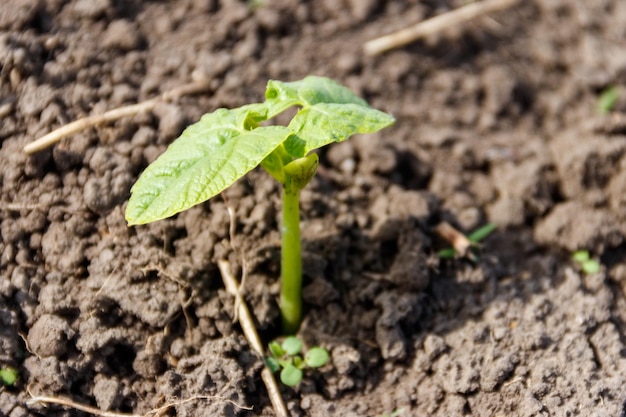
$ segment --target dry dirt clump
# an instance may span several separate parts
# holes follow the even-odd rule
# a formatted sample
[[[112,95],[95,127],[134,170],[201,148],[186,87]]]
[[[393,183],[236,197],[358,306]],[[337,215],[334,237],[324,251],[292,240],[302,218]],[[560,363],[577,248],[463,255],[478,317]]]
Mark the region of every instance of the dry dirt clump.
[[[278,334],[279,188],[265,173],[254,171],[224,196],[162,222],[128,229],[122,214],[132,183],[187,125],[213,109],[260,101],[268,78],[291,81],[313,74],[334,78],[398,120],[394,128],[320,151],[321,172],[302,193],[306,317],[300,335],[307,345],[322,345],[331,352],[331,363],[282,393],[293,416],[382,416],[397,411],[403,416],[626,416],[626,108],[625,1],[532,1],[379,56],[366,56],[361,49],[365,41],[461,6],[464,1],[244,1],[178,0],[158,2],[4,0],[0,13],[0,369],[16,368],[20,377],[15,385],[0,387],[0,414],[13,417],[85,415],[73,409],[28,403],[29,393],[65,397],[97,409],[142,415],[171,401],[170,416],[274,415],[260,376],[263,362],[252,352],[233,318],[234,302],[222,284],[216,262],[227,257],[238,271],[242,262],[230,245],[228,206],[236,210],[238,244],[249,268],[245,294],[265,343]],[[81,132],[29,157],[21,149],[32,140],[75,119],[148,99],[200,77],[208,79],[207,92],[160,105],[150,111]],[[443,220],[467,233],[490,221],[499,225],[479,249],[479,261],[438,259],[437,253],[444,245],[433,230]],[[583,275],[570,259],[571,251],[585,249],[603,265],[597,274]],[[602,92],[615,85],[621,91],[610,114],[598,114],[596,103]]]

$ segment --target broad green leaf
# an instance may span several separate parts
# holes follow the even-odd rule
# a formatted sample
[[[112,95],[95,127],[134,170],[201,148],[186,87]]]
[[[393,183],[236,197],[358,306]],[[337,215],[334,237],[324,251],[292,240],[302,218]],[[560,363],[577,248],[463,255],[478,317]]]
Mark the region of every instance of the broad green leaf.
[[[280,376],[281,382],[286,385],[292,387],[298,384],[302,380],[303,374],[302,370],[299,369],[293,365],[288,365],[281,370]]]
[[[301,157],[314,150],[334,142],[341,142],[356,134],[373,133],[393,124],[395,120],[390,115],[367,106],[356,104],[319,103],[302,109],[290,122],[289,127],[295,134],[285,142],[285,149],[294,157]]]
[[[329,358],[329,354],[327,350],[323,348],[319,347],[312,347],[307,353],[305,357],[305,362],[310,368],[315,368],[323,366],[328,362]]]
[[[297,106],[306,107],[320,103],[353,104],[369,107],[367,103],[347,88],[329,78],[316,76],[308,76],[302,80],[293,82],[284,82],[273,80],[269,80],[266,91],[266,103],[268,107],[268,118],[271,118],[292,106]]]
[[[290,129],[280,126],[257,127],[259,122],[266,119],[266,106],[262,104],[253,104],[232,110],[221,109],[206,115],[198,122],[187,128],[178,139],[174,141],[164,153],[145,170],[131,190],[132,194],[126,210],[126,219],[130,225],[146,223],[168,217],[209,199],[222,191],[253,169],[291,134]]]
[[[292,356],[300,353],[302,348],[302,344],[301,340],[294,336],[288,336],[283,342],[281,347],[287,355]]]

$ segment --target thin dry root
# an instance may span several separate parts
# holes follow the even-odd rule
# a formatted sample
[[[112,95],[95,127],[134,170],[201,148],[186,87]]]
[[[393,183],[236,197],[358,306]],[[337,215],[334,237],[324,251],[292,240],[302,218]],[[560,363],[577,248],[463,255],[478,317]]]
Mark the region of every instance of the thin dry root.
[[[476,18],[499,10],[503,10],[513,6],[519,2],[519,0],[486,0],[479,2],[475,2],[446,13],[434,17],[394,33],[367,42],[364,46],[364,50],[367,55],[376,55],[408,44],[418,39],[438,33],[448,28],[456,26]]]
[[[175,100],[182,96],[194,94],[206,91],[209,87],[208,81],[204,80],[200,80],[176,88],[166,92],[158,97],[136,104],[120,107],[106,112],[100,115],[93,115],[82,118],[61,127],[32,142],[24,147],[24,153],[31,154],[43,150],[50,146],[71,135],[86,129],[118,120],[125,117],[129,117],[140,113],[150,111],[161,101],[170,101]]]
[[[58,397],[35,395],[28,389],[31,399],[27,401],[27,405],[34,404],[53,404],[66,407],[103,417],[146,417],[159,415],[168,409],[175,406],[184,404],[192,401],[205,400],[216,400],[228,402],[240,409],[247,410],[252,410],[251,407],[242,406],[230,400],[217,396],[194,396],[186,399],[170,402],[160,407],[150,411],[143,415],[113,412],[101,410],[97,408],[76,402],[66,397]]]

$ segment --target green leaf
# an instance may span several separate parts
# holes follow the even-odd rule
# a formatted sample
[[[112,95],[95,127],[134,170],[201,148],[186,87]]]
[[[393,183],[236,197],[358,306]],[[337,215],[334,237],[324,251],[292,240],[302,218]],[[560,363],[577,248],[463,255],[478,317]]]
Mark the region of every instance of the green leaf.
[[[589,252],[585,250],[580,250],[572,253],[572,260],[579,264],[582,270],[586,274],[593,274],[599,272],[601,268],[601,266],[599,262],[591,258]]]
[[[599,98],[597,102],[597,109],[599,113],[604,114],[610,113],[614,107],[619,97],[620,91],[617,86],[612,86],[603,91]]]
[[[288,366],[293,366],[293,358],[288,356],[284,356],[285,359],[277,359],[278,365],[279,363],[280,368],[284,368]]]
[[[201,120],[187,128],[177,140],[173,142],[165,152],[145,170],[131,190],[132,194],[126,210],[126,219],[130,225],[146,223],[168,217],[205,201],[221,192],[254,168],[275,149],[283,143],[291,133],[290,129],[280,126],[257,127],[259,122],[266,119],[267,109],[264,104],[253,104],[232,110],[221,109],[203,116]]]
[[[277,341],[273,341],[268,344],[268,345],[271,355],[276,358],[280,358],[286,353]]]
[[[328,78],[316,76],[308,76],[302,80],[291,82],[283,82],[274,80],[270,80],[267,85],[266,94],[266,104],[268,107],[268,119],[273,117],[290,107],[295,106],[306,107],[320,103],[355,104],[366,107],[370,106],[361,98],[354,94],[351,90]]]
[[[594,274],[599,272],[601,268],[599,263],[595,260],[590,259],[581,263],[581,267],[584,273],[589,274]]]
[[[272,357],[266,357],[265,360],[267,366],[270,370],[273,374],[274,373],[280,370],[280,365],[276,358]]]
[[[590,259],[590,255],[588,251],[584,250],[580,250],[575,252],[572,254],[572,259],[576,262],[580,264],[584,263]]]
[[[288,386],[292,387],[298,384],[302,380],[303,374],[302,370],[301,370],[296,367],[292,365],[288,365],[282,369],[280,375],[280,379],[282,383]]]
[[[297,356],[293,356],[293,365],[299,369],[303,369],[306,365],[304,362],[304,361],[300,355],[295,355]]]
[[[11,386],[15,384],[18,378],[18,372],[15,368],[11,367],[8,367],[0,369],[0,382],[4,385]]]
[[[440,250],[438,253],[438,257],[441,259],[454,259],[457,255],[456,251],[452,248],[445,248],[447,249]]]
[[[269,81],[266,92],[267,117],[271,118],[292,106],[298,106],[303,107],[292,120],[289,126],[296,135],[289,138],[285,144],[286,151],[295,158],[301,158],[310,152],[333,142],[340,142],[357,133],[372,133],[390,125],[395,122],[394,118],[383,112],[373,109],[361,98],[354,94],[351,90],[332,80],[324,77],[310,76],[300,81],[291,82]]]
[[[287,355],[292,356],[296,355],[300,352],[302,348],[302,344],[301,340],[294,336],[288,336],[283,342],[281,347],[285,351]]]
[[[490,234],[497,229],[497,224],[489,223],[477,229],[467,236],[470,241],[474,243],[478,243],[485,238]]]
[[[309,367],[314,368],[322,367],[328,362],[329,358],[329,354],[327,350],[323,348],[319,347],[314,347],[309,350],[305,356],[305,362]]]
[[[301,157],[314,150],[334,142],[341,142],[356,134],[372,133],[391,125],[396,121],[390,115],[367,106],[355,104],[320,103],[303,109],[290,121],[289,127],[295,134],[285,142],[286,151],[295,157]]]
[[[306,156],[294,160],[284,166],[285,188],[285,192],[296,192],[301,190],[311,181],[317,170],[319,163],[319,156],[315,153],[311,153]]]

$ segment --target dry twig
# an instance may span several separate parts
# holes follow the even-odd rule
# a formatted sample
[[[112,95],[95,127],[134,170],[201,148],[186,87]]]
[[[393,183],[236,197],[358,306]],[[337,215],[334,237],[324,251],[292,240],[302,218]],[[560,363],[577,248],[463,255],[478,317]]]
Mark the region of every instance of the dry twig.
[[[239,286],[237,280],[231,273],[230,263],[226,260],[218,260],[218,267],[221,273],[227,291],[236,298],[238,307],[237,311],[237,315],[244,334],[250,345],[256,353],[262,357],[264,356],[264,351],[262,343],[254,325],[254,321],[245,301],[243,300],[239,291]],[[288,417],[289,413],[284,402],[273,374],[267,366],[264,366],[261,376],[266,386],[267,391],[275,412],[278,417]]]
[[[206,80],[199,80],[173,89],[166,92],[155,98],[131,105],[120,107],[106,112],[102,114],[89,116],[76,120],[53,131],[32,142],[24,147],[24,153],[31,154],[40,151],[58,142],[64,138],[81,131],[95,126],[108,123],[144,112],[150,111],[160,102],[172,101],[182,96],[194,94],[206,91],[209,87],[209,82]]]
[[[367,55],[376,55],[408,44],[418,39],[438,33],[448,28],[456,26],[476,18],[499,10],[503,10],[513,6],[519,2],[519,0],[486,0],[479,2],[475,2],[446,13],[431,18],[399,31],[370,41],[364,45],[364,50]]]
[[[435,229],[439,236],[445,240],[452,245],[457,254],[458,254],[462,257],[466,255],[471,247],[473,246],[472,242],[468,239],[466,235],[456,229],[447,222],[444,221],[438,224]]]

